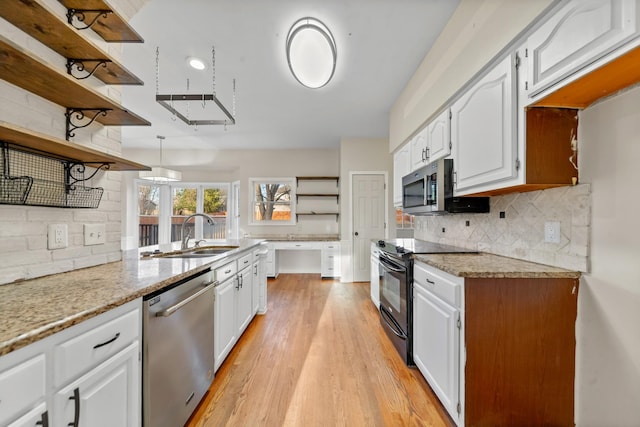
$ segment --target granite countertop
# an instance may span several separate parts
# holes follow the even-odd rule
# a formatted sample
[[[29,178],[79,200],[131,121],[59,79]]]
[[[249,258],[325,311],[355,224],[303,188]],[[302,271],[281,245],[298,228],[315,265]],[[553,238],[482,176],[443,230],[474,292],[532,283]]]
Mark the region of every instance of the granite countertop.
[[[310,235],[292,234],[284,235],[281,234],[277,235],[269,235],[251,236],[252,238],[256,238],[263,239],[269,241],[298,241],[302,242],[311,241],[339,241],[340,239],[338,235]]]
[[[225,254],[199,258],[167,258],[157,257],[140,259],[140,250],[125,251],[121,261],[4,285],[0,285],[0,356],[11,352],[95,316],[135,299],[151,293],[206,269],[213,263],[222,262],[228,257],[258,245],[264,241],[259,239],[243,239],[224,241],[224,246],[231,245],[239,247]]]
[[[580,278],[581,272],[573,271],[517,259],[484,253],[478,254],[434,254],[414,255],[415,260],[425,263],[456,276],[471,278],[571,278],[575,279]]]

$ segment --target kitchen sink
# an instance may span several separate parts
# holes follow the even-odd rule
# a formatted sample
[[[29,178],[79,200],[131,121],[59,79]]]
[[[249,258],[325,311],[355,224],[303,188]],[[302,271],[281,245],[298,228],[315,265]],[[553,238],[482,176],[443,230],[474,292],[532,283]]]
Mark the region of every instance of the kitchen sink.
[[[161,256],[167,258],[195,258],[212,256],[222,254],[238,248],[238,246],[226,246],[222,247],[214,247],[194,248],[180,252],[167,254]]]

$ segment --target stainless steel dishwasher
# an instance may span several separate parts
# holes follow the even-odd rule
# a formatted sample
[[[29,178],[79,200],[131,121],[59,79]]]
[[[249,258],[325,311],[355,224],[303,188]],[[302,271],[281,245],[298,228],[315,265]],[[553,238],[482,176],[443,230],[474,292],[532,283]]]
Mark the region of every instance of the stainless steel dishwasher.
[[[143,312],[143,423],[145,427],[182,427],[194,410],[210,386],[214,375],[214,288],[213,273],[209,270],[178,282],[170,287],[144,297]]]

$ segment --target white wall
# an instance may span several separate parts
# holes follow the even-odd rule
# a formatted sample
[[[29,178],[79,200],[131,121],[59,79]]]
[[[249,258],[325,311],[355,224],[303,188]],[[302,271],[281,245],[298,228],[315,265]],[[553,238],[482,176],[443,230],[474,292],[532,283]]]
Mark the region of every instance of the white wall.
[[[341,228],[342,272],[342,281],[352,281],[351,260],[351,247],[352,243],[351,226],[352,217],[351,208],[351,191],[350,172],[387,172],[387,179],[388,217],[387,224],[389,231],[387,237],[394,236],[395,232],[394,210],[391,201],[392,195],[393,159],[388,150],[388,139],[374,139],[342,138],[340,146],[340,154],[341,196],[340,201],[342,214],[340,218]]]
[[[591,271],[583,276],[579,293],[577,343],[576,421],[579,426],[640,426],[640,305],[640,226],[638,222],[640,171],[640,87],[602,102],[581,112],[579,119],[579,160],[581,181],[591,184],[592,191],[591,244]]]
[[[119,260],[121,256],[120,247],[121,224],[120,207],[121,172],[101,172],[87,184],[105,189],[98,209],[69,209],[23,206],[0,205],[0,284],[57,273]],[[0,119],[9,123],[59,138],[64,138],[65,127],[64,108],[0,79]],[[78,130],[73,142],[116,155],[120,154],[120,127],[104,127],[94,124],[85,129]],[[60,73],[65,73],[63,58],[53,51],[0,17],[0,33],[27,51],[49,63],[59,65]],[[47,250],[47,224],[67,224],[69,246],[63,249]],[[97,246],[83,246],[83,227],[84,223],[104,223],[106,227],[106,244]],[[120,100],[120,88],[116,86],[107,86],[93,77],[83,82],[115,100]],[[89,31],[83,34],[117,59],[121,56],[121,44],[107,43]],[[46,5],[65,20],[66,10],[59,1],[43,0]],[[132,14],[142,2],[137,0],[120,0],[126,3],[126,10]],[[109,2],[117,7],[118,1]]]
[[[394,151],[445,105],[445,103],[496,55],[505,47],[541,13],[551,4],[553,0],[462,0],[445,28],[425,58],[396,101],[391,111],[390,120],[390,151]]]
[[[339,151],[335,149],[291,150],[226,150],[222,151],[212,150],[165,150],[163,156],[164,166],[183,171],[183,181],[202,182],[225,182],[240,181],[240,236],[247,234],[254,236],[261,236],[277,234],[328,234],[339,235],[339,224],[333,216],[300,218],[296,225],[249,225],[249,179],[253,177],[258,178],[283,178],[301,176],[340,176]],[[158,151],[146,150],[125,149],[123,154],[126,158],[153,165],[153,159],[159,159]],[[126,207],[127,227],[123,227],[123,233],[131,233],[136,229],[129,226],[135,219],[136,200],[132,200],[132,205]],[[125,184],[127,194],[132,194],[134,174],[128,174]],[[123,234],[123,239],[130,240],[131,235]]]

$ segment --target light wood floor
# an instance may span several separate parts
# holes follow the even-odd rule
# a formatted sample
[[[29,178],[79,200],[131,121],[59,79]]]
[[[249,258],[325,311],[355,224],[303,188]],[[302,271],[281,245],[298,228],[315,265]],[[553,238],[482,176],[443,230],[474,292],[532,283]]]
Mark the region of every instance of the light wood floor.
[[[407,368],[380,327],[378,313],[369,296],[369,283],[343,283],[331,280],[321,280],[317,274],[283,274],[268,283],[268,313],[255,318],[217,373],[212,386],[187,426],[416,426],[453,426],[417,368]]]

